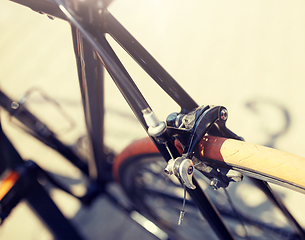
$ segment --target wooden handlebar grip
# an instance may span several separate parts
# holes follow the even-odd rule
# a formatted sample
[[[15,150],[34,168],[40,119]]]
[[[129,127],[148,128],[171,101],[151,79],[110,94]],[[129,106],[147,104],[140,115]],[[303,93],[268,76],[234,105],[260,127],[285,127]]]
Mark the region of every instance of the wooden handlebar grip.
[[[235,140],[211,136],[205,136],[201,141],[198,147],[200,156],[210,159],[224,162],[230,165],[230,164],[257,171],[301,186],[305,187],[305,158],[295,155],[278,150],[258,145]]]

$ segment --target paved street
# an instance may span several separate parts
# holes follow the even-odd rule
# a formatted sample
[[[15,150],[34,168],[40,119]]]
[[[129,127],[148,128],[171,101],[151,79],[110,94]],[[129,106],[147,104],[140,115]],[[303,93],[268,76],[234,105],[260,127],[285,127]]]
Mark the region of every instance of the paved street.
[[[229,111],[228,127],[250,142],[267,145],[305,157],[304,139],[305,127],[304,96],[305,80],[305,2],[300,0],[286,1],[242,0],[201,0],[193,1],[171,0],[115,0],[109,9],[113,14],[191,95],[200,104],[224,105]],[[7,0],[0,0],[0,88],[12,98],[18,100],[28,90],[32,88],[40,89],[56,100],[73,120],[76,127],[68,132],[64,132],[70,125],[59,113],[36,92],[30,97],[28,104],[32,111],[36,114],[68,144],[74,144],[79,137],[86,134],[69,24],[57,19],[51,20],[47,17]],[[150,239],[147,235],[103,198],[99,199],[91,209],[83,209],[77,201],[59,191],[54,191],[52,196],[64,213],[78,225],[85,236],[89,239]],[[106,124],[106,144],[118,153],[133,140],[143,137],[145,133],[108,75],[106,81]],[[62,160],[60,156],[24,133],[13,124],[5,112],[1,110],[1,119],[4,130],[24,159],[31,159],[47,170],[77,181],[80,173]],[[24,203],[20,203],[0,229],[0,239],[48,240],[53,238]],[[170,113],[179,109],[168,98],[130,58],[115,45],[119,55],[160,119],[164,119]],[[281,194],[295,215],[305,227],[305,214],[300,209],[304,196],[280,189]]]

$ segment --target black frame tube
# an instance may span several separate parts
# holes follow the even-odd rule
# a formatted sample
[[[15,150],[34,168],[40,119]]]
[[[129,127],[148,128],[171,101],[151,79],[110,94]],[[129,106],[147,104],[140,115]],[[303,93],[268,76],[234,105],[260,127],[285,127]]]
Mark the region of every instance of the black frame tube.
[[[100,182],[106,182],[105,176],[108,176],[104,173],[107,169],[106,154],[104,150],[104,87],[103,66],[97,57],[96,53],[75,27],[71,28],[72,33],[74,48],[78,70],[79,82],[82,99],[87,131],[90,138],[93,158],[89,160],[89,170],[90,178]]]
[[[119,79],[117,79],[115,75],[111,70],[107,62],[104,62],[104,65],[119,90],[132,110],[139,121],[146,130],[148,128],[142,114],[142,109],[138,107],[138,106],[129,90],[132,85],[132,87],[137,93],[137,94],[141,96],[145,102],[145,103],[149,108],[149,106],[142,94],[123,65],[109,44],[103,32],[98,31],[95,36],[96,36],[100,43],[112,58],[116,64],[118,68],[120,68],[122,72],[130,84],[126,86],[126,85],[122,83]],[[101,55],[99,58],[102,59]]]
[[[61,212],[53,201],[50,197],[48,192],[41,186],[37,179],[33,179],[31,183],[31,191],[26,198],[27,201],[30,205],[43,220],[53,233],[57,239],[62,240],[84,240],[84,239],[74,226],[73,226]]]
[[[23,6],[31,8],[32,10],[40,13],[44,13],[51,16],[62,19],[62,20],[66,20],[66,18],[62,11],[59,9],[58,5],[55,4],[53,0],[10,0],[10,1],[23,5]]]
[[[23,193],[25,198],[29,204],[36,212],[57,238],[61,240],[82,240],[83,238],[77,230],[70,222],[62,213],[55,204],[51,198],[48,193],[39,182],[36,174],[32,175],[30,174],[26,180],[30,187]],[[21,168],[28,162],[24,162],[21,157],[3,132],[0,121],[0,146],[1,168],[3,168],[3,163],[6,164],[5,169],[13,170],[17,167]],[[22,192],[26,189],[18,189],[20,190],[14,193],[10,201],[14,201],[14,196],[15,198]]]
[[[117,42],[142,68],[176,103],[182,108],[182,112],[188,112],[194,110],[198,105],[188,94],[171,76],[149,53],[109,12],[104,12],[106,21],[105,27],[105,31],[113,37]]]

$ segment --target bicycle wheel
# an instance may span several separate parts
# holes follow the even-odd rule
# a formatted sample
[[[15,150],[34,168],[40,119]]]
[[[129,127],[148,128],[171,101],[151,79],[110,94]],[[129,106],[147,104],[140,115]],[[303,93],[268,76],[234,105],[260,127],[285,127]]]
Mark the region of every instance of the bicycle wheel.
[[[169,235],[171,239],[217,239],[217,237],[210,227],[207,221],[203,218],[191,199],[187,196],[184,219],[182,225],[178,226],[179,213],[182,209],[183,195],[184,191],[177,179],[174,177],[168,177],[163,170],[166,164],[163,158],[151,144],[149,140],[142,140],[133,144],[120,154],[114,166],[114,175],[120,183],[126,194],[134,205],[137,211],[152,221]],[[256,206],[251,207],[236,194],[242,189],[250,188],[252,193],[256,194],[252,191],[260,192],[245,178],[242,183],[232,184],[228,187],[227,192],[223,190],[215,191],[209,187],[209,181],[201,172],[196,172],[195,175],[200,185],[219,211],[227,225],[236,239],[299,239],[281,218],[279,212],[274,216],[266,218],[266,213],[276,211],[275,207],[266,201]]]

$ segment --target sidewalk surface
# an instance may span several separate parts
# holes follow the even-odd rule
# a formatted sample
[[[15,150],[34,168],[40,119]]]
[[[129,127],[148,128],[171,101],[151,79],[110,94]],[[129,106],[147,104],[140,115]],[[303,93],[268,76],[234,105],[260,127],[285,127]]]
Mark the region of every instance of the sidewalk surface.
[[[267,145],[305,157],[304,139],[305,127],[304,95],[305,83],[305,2],[300,0],[289,1],[285,0],[211,1],[205,0],[190,1],[174,0],[115,0],[109,9],[112,13],[189,93],[201,105],[209,104],[226,106],[229,112],[228,127],[250,142]],[[35,87],[41,89],[58,102],[77,124],[72,131],[64,132],[68,125],[61,116],[53,112],[49,105],[35,92],[29,101],[29,107],[58,134],[62,140],[68,144],[74,144],[79,137],[86,134],[69,24],[59,19],[51,20],[46,16],[6,0],[1,0],[0,8],[0,88],[16,101],[28,90]],[[100,198],[91,209],[83,209],[77,201],[59,191],[54,191],[52,196],[67,217],[71,218],[88,239],[151,239],[148,235],[112,206],[104,198]],[[106,78],[106,144],[118,153],[133,140],[146,136],[145,132],[135,118],[109,76]],[[5,132],[24,159],[31,159],[47,170],[77,181],[80,173],[62,160],[60,156],[24,133],[11,123],[6,113],[1,110],[1,120]],[[25,203],[20,203],[0,229],[0,239],[40,240],[53,238],[32,213]],[[123,52],[115,46],[131,74],[160,119],[164,119],[170,113],[178,110],[177,106],[164,95],[152,81],[148,82],[149,77]],[[281,194],[300,223],[305,227],[305,219],[302,195],[281,190]]]

